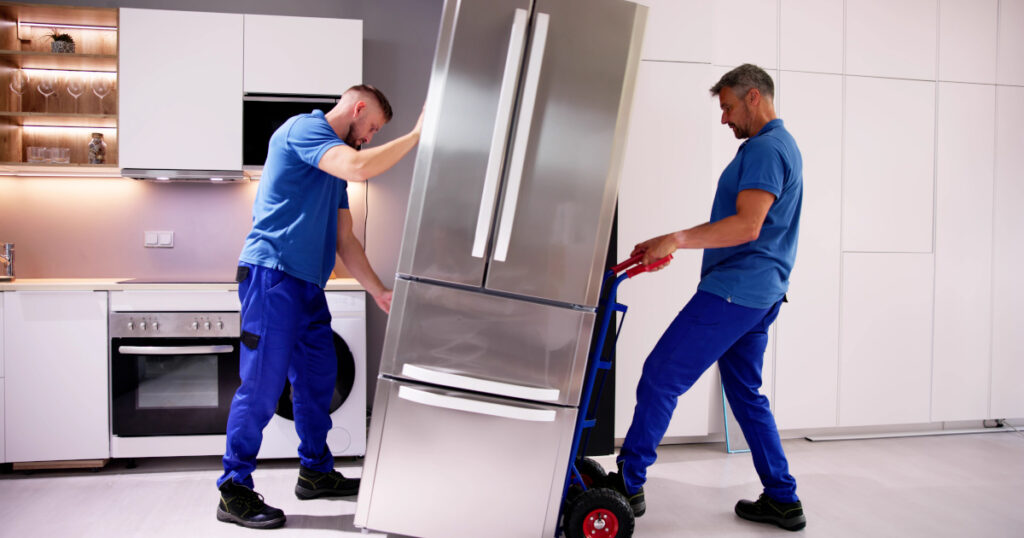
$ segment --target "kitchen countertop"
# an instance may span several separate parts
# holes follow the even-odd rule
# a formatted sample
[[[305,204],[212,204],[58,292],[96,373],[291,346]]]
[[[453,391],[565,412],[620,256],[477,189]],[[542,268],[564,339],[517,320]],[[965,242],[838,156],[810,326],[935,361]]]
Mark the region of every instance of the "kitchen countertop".
[[[183,291],[206,290],[224,290],[228,291],[237,290],[237,283],[142,283],[124,282],[130,278],[16,278],[9,281],[0,281],[0,291],[87,291],[136,290],[179,290]],[[364,289],[355,279],[349,278],[329,279],[325,291],[363,291]]]

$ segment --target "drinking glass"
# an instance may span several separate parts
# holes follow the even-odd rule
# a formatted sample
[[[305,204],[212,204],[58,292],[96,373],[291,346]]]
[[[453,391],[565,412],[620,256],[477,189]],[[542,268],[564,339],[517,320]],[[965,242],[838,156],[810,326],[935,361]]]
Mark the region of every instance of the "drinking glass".
[[[53,76],[47,74],[40,77],[37,83],[37,89],[44,97],[44,112],[48,111],[48,98],[55,93],[55,81]]]
[[[16,94],[20,96],[23,95],[29,84],[30,79],[27,73],[19,69],[13,72],[12,79],[9,85],[10,89]]]
[[[84,93],[85,85],[79,76],[68,76],[66,84],[66,90],[75,100],[75,107],[74,112],[78,113],[78,98]]]
[[[108,95],[112,88],[112,80],[108,77],[104,75],[97,75],[92,78],[91,83],[91,88],[94,94],[102,100],[106,95]]]

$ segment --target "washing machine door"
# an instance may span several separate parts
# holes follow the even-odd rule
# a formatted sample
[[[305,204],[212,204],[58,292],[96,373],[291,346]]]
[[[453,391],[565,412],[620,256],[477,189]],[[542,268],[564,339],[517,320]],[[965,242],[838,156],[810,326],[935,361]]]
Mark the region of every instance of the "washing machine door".
[[[337,360],[337,377],[330,407],[331,414],[345,402],[352,390],[355,379],[355,363],[354,358],[348,345],[340,335],[334,332],[333,337]],[[292,385],[286,380],[284,389],[277,406],[276,414],[290,420],[294,420],[292,401]]]

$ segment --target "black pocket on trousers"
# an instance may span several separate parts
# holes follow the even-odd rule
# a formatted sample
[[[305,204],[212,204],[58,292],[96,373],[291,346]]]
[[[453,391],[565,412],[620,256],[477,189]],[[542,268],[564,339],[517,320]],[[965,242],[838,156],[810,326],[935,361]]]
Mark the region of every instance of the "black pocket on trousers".
[[[245,266],[238,266],[236,272],[235,282],[240,283],[244,281],[248,278],[249,272],[249,267]]]
[[[254,350],[257,348],[260,339],[259,335],[246,331],[242,331],[241,338],[242,343],[247,347]]]

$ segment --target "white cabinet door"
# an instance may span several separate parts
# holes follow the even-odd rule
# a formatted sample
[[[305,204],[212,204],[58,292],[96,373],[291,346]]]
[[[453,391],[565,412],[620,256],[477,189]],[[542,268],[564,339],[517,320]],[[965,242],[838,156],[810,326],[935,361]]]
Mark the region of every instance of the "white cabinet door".
[[[712,63],[721,66],[736,66],[746,63],[754,64],[766,70],[777,69],[778,65],[778,5],[777,0],[732,0],[728,2],[711,2],[714,6],[712,37]]]
[[[842,128],[842,77],[837,75],[782,72],[780,80],[786,90],[783,104],[785,125],[794,137],[803,157],[804,192],[798,249],[788,295],[790,302],[783,305],[777,323],[774,412],[777,424],[782,429],[836,426],[839,339],[841,174]]]
[[[4,293],[0,291],[0,379],[4,378],[4,356],[5,358],[4,349],[4,314]]]
[[[6,459],[13,462],[109,458],[107,323],[107,296],[105,292],[5,292],[5,347],[7,362],[5,383],[6,399]]]
[[[1024,164],[1024,132],[1020,127],[1024,122],[1024,87],[997,87],[996,171],[995,188],[994,233],[992,386],[991,417],[996,418],[1024,417],[1024,391],[1021,384],[1024,379],[1024,315],[1024,284],[1019,273],[1024,264],[1024,251],[1021,247],[1021,232],[1024,228]]]
[[[5,398],[5,380],[0,377],[0,463],[4,463],[7,462],[5,448],[5,431],[6,427],[5,422],[5,404],[4,406]]]
[[[651,60],[710,63],[712,54],[712,37],[713,3],[702,0],[646,0],[649,8],[643,46],[642,59]]]
[[[844,139],[843,250],[867,252],[932,252],[934,164],[935,82],[929,82],[859,77],[846,77],[846,135]]]
[[[644,61],[639,67],[619,197],[618,255],[620,260],[626,259],[635,244],[658,235],[690,227],[708,220],[717,177],[711,168],[709,130],[717,125],[718,106],[706,91],[713,83],[710,65]],[[617,345],[616,404],[615,437],[624,437],[630,423],[635,403],[635,391],[644,361],[667,326],[695,292],[700,273],[701,251],[679,251],[666,270],[632,279],[620,286],[619,300],[630,307]],[[706,375],[680,399],[668,436],[704,435],[707,430],[712,375]]]
[[[934,80],[936,73],[937,0],[903,0],[896,2],[889,0],[847,0],[846,5],[846,73],[858,75]]]
[[[977,420],[988,417],[991,373],[990,362],[991,353],[993,164],[996,108],[994,86],[941,82],[939,90],[937,163],[935,279],[935,328],[934,332],[931,421]]]
[[[780,65],[782,69],[789,70],[831,73],[843,73],[843,44],[844,0],[782,0],[780,14]]]
[[[119,52],[119,118],[120,164],[122,168],[207,170],[240,170],[242,165],[242,15],[121,8],[120,13]]]
[[[346,88],[362,83],[362,20],[262,15],[246,15],[244,17],[244,92],[249,93],[340,95]]]
[[[999,5],[998,21],[997,70],[997,80],[998,84],[1015,85],[1024,85],[1024,34],[1021,30],[1024,26],[1024,0],[1000,0]]]
[[[861,426],[891,424],[924,423],[929,420],[934,256],[930,254],[843,254],[843,281],[839,400],[839,426]]]
[[[939,80],[950,81],[985,83],[991,84],[995,82],[997,53],[998,0],[940,0],[939,9]]]

